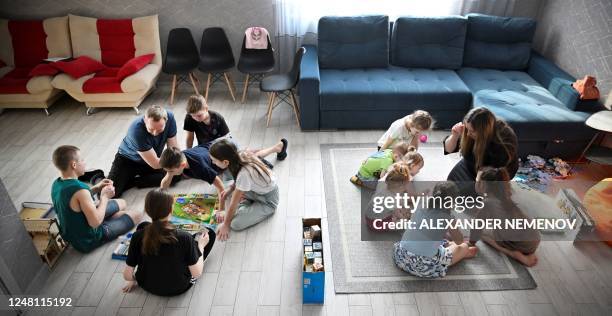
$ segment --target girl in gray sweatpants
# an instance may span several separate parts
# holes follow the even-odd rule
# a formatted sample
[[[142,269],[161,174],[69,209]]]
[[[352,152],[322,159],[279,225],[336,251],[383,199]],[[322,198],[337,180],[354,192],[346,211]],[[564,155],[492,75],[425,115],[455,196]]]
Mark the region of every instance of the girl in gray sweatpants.
[[[217,220],[219,224],[217,230],[217,238],[224,240],[228,239],[230,228],[234,230],[243,230],[260,222],[275,213],[279,200],[278,187],[273,173],[259,158],[248,152],[239,152],[234,144],[226,140],[220,140],[212,145],[209,150],[211,159],[217,167],[228,170],[234,179],[234,184],[222,192],[220,198],[220,212],[217,212]],[[229,205],[225,205],[225,198],[231,195]]]

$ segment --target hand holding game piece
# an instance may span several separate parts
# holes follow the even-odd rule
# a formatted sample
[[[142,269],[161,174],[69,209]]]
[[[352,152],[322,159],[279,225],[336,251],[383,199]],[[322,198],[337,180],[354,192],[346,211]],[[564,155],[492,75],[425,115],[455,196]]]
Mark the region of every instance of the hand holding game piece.
[[[113,185],[105,185],[101,190],[101,196],[108,197],[106,198],[111,199],[115,194],[115,189]]]
[[[220,241],[227,241],[225,240],[229,239],[229,227],[225,224],[227,223],[221,223],[223,224],[219,224],[217,230],[217,235]]]

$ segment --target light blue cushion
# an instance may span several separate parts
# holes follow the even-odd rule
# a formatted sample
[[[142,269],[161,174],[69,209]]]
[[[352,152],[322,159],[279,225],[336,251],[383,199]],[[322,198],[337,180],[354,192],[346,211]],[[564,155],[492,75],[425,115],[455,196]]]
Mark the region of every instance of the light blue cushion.
[[[326,111],[338,110],[355,111],[362,111],[399,110],[414,107],[430,111],[468,111],[471,105],[471,94],[469,90],[454,71],[439,69],[434,70],[426,69],[413,69],[391,66],[386,68],[369,69],[365,68],[355,69],[321,69],[320,74],[320,109]]]
[[[527,68],[531,52],[531,44],[536,27],[536,21],[530,18],[514,17],[506,17],[492,16],[477,14],[468,14],[467,33],[464,55],[463,67],[467,67],[490,68],[508,70],[523,70]]]
[[[584,124],[590,113],[569,110],[566,106],[525,72],[517,71],[505,71],[489,69],[463,68],[457,72],[474,95],[474,107],[482,106],[488,108],[498,117],[507,121],[515,130],[518,136],[522,141],[547,139],[582,140],[591,136],[593,132]]]
[[[333,68],[337,69],[358,68],[387,67],[389,62],[389,21],[387,16],[378,16],[334,17],[323,17],[319,20],[318,29],[318,44],[319,64],[321,68]]]
[[[401,17],[396,20],[393,26],[391,42],[392,56],[392,64],[397,66],[425,68],[459,69],[462,65],[467,23],[467,19],[459,16],[451,16],[447,17]]]

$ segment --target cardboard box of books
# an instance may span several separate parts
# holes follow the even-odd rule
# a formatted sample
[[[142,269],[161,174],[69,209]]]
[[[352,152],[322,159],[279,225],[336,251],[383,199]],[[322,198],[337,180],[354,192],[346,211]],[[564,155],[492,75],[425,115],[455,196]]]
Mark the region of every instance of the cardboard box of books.
[[[325,282],[325,267],[323,257],[323,242],[320,218],[305,218],[302,220],[303,224],[302,248],[303,250],[303,276],[302,280],[303,290],[303,304],[324,304]]]

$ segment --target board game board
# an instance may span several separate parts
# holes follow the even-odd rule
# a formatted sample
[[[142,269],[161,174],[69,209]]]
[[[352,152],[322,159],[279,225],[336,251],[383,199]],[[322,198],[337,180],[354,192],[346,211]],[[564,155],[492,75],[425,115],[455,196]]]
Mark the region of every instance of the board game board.
[[[173,207],[173,216],[184,219],[188,219],[197,223],[202,223],[211,225],[215,224],[215,219],[214,214],[215,210],[219,208],[218,197],[217,195],[209,194],[174,194],[175,200]]]

